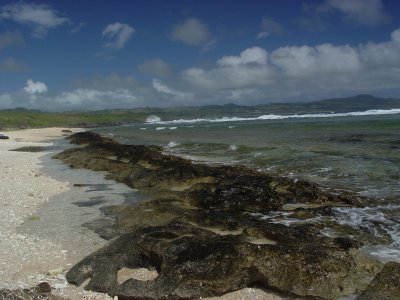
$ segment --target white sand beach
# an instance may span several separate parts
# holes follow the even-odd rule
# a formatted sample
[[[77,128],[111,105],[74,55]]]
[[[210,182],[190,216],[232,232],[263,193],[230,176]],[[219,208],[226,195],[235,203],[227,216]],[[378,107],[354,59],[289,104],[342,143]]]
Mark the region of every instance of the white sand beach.
[[[64,274],[67,268],[76,262],[68,260],[68,255],[61,245],[51,241],[19,233],[18,228],[24,221],[36,219],[35,211],[45,202],[50,200],[52,196],[64,192],[68,189],[68,184],[54,179],[41,173],[40,158],[45,153],[41,152],[17,152],[9,150],[27,146],[52,146],[51,140],[63,137],[63,128],[48,128],[44,129],[31,129],[5,132],[10,140],[0,140],[0,200],[0,279],[0,288],[16,289],[33,287],[44,280],[52,285],[54,294],[72,299],[111,299],[105,295],[85,291],[72,285],[67,285]],[[79,128],[69,129],[74,132],[79,131]]]
[[[69,284],[65,281],[65,274],[68,269],[89,253],[80,252],[79,255],[70,256],[60,243],[22,233],[17,229],[25,222],[36,218],[35,211],[54,196],[68,190],[68,183],[55,180],[41,172],[41,157],[45,154],[41,152],[17,152],[9,150],[27,146],[52,146],[52,140],[61,138],[65,133],[62,128],[46,128],[11,131],[4,133],[9,136],[9,140],[0,140],[0,249],[0,288],[14,289],[32,287],[43,281],[49,282],[53,289],[53,294],[70,299],[113,299],[107,295],[87,291]],[[264,299],[277,300],[282,298],[258,289],[246,288],[214,299],[223,299],[227,300],[240,299]],[[76,128],[67,128],[74,133],[82,129]]]

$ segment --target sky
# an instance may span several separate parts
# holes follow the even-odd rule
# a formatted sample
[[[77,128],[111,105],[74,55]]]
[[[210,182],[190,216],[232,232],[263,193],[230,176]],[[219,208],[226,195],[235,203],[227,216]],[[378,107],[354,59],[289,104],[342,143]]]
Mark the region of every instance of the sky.
[[[0,109],[22,107],[47,111],[94,110],[117,108],[189,106],[232,103],[246,105],[286,102],[308,101],[361,94],[400,98],[400,1],[396,0],[217,0],[146,0],[14,1],[0,0]]]

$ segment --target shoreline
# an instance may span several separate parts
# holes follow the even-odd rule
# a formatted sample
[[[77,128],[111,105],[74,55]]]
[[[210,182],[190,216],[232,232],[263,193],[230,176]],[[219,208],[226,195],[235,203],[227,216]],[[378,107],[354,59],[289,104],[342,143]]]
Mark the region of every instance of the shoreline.
[[[54,141],[61,138],[67,133],[61,130],[76,132],[81,131],[81,128],[44,128],[40,129],[14,130],[5,132],[9,139],[0,141],[0,166],[3,170],[0,175],[0,195],[2,210],[0,210],[0,279],[0,289],[12,289],[31,288],[42,282],[48,282],[53,289],[53,295],[75,299],[113,299],[105,295],[83,290],[72,285],[66,284],[65,273],[76,261],[71,261],[66,250],[60,243],[23,232],[20,227],[27,222],[34,222],[38,219],[37,212],[44,205],[60,194],[68,192],[69,188],[67,182],[59,181],[43,173],[42,159],[47,153],[46,148],[54,145]],[[8,151],[22,147],[43,147],[44,151],[34,152],[26,152]]]
[[[33,152],[18,152],[10,150],[22,147],[50,147],[54,145],[53,141],[64,138],[66,135],[83,130],[80,128],[43,128],[39,129],[14,130],[4,132],[10,139],[0,141],[0,167],[7,170],[0,175],[1,186],[0,191],[3,209],[0,213],[0,225],[2,229],[0,233],[0,279],[0,289],[13,289],[30,288],[42,282],[47,282],[53,287],[52,294],[69,299],[113,299],[106,294],[83,290],[83,286],[77,287],[66,282],[64,273],[80,260],[72,261],[67,250],[59,243],[32,235],[20,232],[22,224],[35,221],[39,217],[35,214],[44,205],[62,193],[69,193],[68,182],[59,181],[51,176],[42,172],[43,157],[47,155],[47,151]],[[283,298],[256,288],[245,288],[219,297],[205,298],[214,300],[219,299],[227,300],[246,299],[262,299],[279,300]],[[153,275],[145,273],[140,275],[145,279]],[[138,269],[139,273],[144,271]],[[62,132],[67,130],[72,132]]]

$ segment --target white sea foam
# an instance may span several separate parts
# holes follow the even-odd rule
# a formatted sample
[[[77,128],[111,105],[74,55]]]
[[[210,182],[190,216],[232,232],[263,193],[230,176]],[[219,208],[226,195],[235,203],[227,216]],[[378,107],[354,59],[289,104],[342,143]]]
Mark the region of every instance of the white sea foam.
[[[236,151],[238,148],[238,146],[236,145],[229,145],[228,150],[232,151]]]
[[[166,129],[166,127],[156,127],[156,130],[162,130]]]
[[[388,245],[377,245],[375,246],[366,246],[363,248],[363,252],[364,251],[375,258],[383,263],[385,263],[391,261],[399,262],[400,264],[400,249],[398,246]]]
[[[146,130],[148,129],[144,127],[142,127],[138,129],[142,130]]]
[[[363,229],[367,229],[371,233],[378,237],[382,236],[382,231],[389,235],[392,239],[395,245],[400,246],[400,224],[397,223],[389,219],[383,211],[388,210],[399,209],[399,206],[389,205],[391,206],[381,206],[372,208],[368,207],[364,208],[334,208],[336,222],[343,225],[347,225],[351,226],[355,228]],[[378,228],[377,224],[381,224]]]
[[[146,123],[157,123],[161,122],[161,118],[156,115],[151,115],[146,118]]]
[[[180,145],[181,144],[173,141],[170,141],[167,146],[169,148],[173,148]]]
[[[260,120],[273,120],[292,119],[315,118],[327,118],[340,117],[359,116],[382,115],[387,115],[400,114],[400,109],[376,110],[359,111],[357,112],[337,113],[318,113],[302,114],[280,115],[273,114],[263,115],[256,117],[247,118],[243,117],[225,117],[213,119],[206,118],[188,119],[183,119],[168,121],[162,121],[159,117],[155,116],[151,116],[145,121],[158,124],[173,124],[192,123],[211,122],[211,123],[226,122],[255,121]],[[148,119],[151,117],[157,117],[155,118]]]
[[[178,128],[176,127],[170,127],[167,129],[172,130],[176,130]]]
[[[378,237],[382,237],[382,232],[390,236],[393,242],[391,245],[366,246],[364,250],[366,252],[377,259],[383,262],[394,261],[400,262],[400,224],[386,217],[384,211],[391,210],[396,210],[400,209],[400,205],[388,205],[384,206],[380,206],[376,208],[335,208],[335,218],[337,223],[348,225],[361,230],[366,230]]]

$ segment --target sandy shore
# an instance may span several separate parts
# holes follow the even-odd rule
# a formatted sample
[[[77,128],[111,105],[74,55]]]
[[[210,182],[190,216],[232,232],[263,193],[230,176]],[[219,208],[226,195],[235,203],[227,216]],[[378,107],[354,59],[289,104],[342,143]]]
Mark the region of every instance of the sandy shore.
[[[0,288],[16,289],[21,288],[28,288],[36,285],[44,280],[52,285],[54,294],[72,299],[112,299],[103,295],[85,291],[80,288],[67,284],[64,276],[66,269],[76,262],[69,261],[66,250],[59,244],[52,241],[24,234],[17,229],[26,221],[34,222],[36,217],[35,212],[42,204],[48,201],[54,196],[68,190],[68,183],[57,181],[41,173],[40,158],[46,153],[42,152],[16,152],[8,150],[29,146],[52,146],[51,140],[57,139],[63,136],[62,128],[47,128],[45,129],[31,129],[5,132],[10,140],[0,140],[0,200]],[[74,132],[79,131],[79,128],[69,129]]]
[[[37,218],[35,211],[52,197],[68,190],[68,183],[59,181],[41,173],[40,158],[47,153],[41,152],[15,152],[10,150],[27,146],[52,146],[52,140],[61,138],[65,133],[62,128],[47,128],[43,129],[31,129],[5,132],[10,140],[0,140],[0,200],[0,288],[14,289],[31,287],[43,281],[49,282],[52,286],[54,294],[71,299],[112,299],[104,294],[88,292],[67,283],[65,279],[65,272],[81,258],[68,256],[67,250],[63,249],[62,245],[56,242],[21,233],[18,229],[24,222],[33,221]],[[214,299],[232,300],[237,299],[263,299],[278,300],[283,298],[270,294],[258,289],[246,288]],[[67,128],[73,132],[79,131],[79,128]]]

